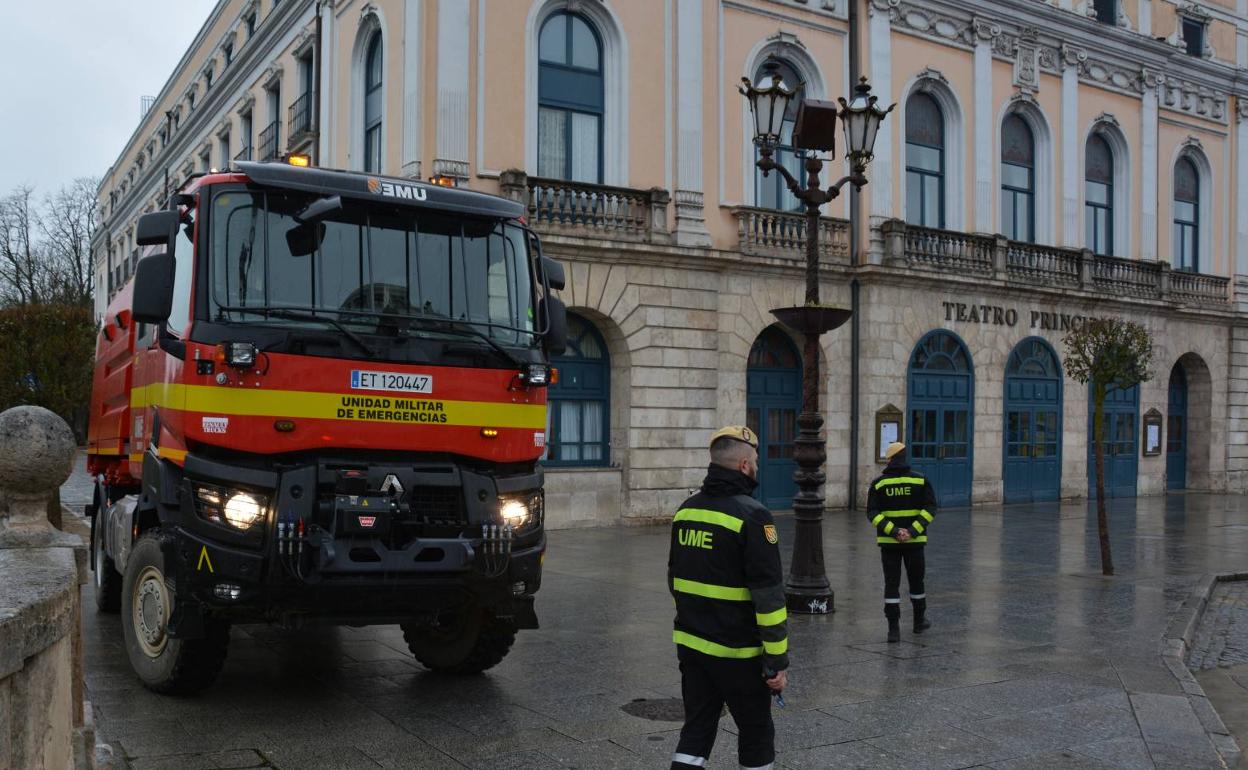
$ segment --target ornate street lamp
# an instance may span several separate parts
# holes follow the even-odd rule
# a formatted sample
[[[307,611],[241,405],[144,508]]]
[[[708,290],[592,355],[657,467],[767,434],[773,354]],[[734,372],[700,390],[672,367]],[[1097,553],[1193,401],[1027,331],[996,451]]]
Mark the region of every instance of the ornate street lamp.
[[[818,402],[820,336],[841,326],[850,318],[852,311],[819,303],[819,230],[820,206],[838,197],[843,186],[848,183],[859,189],[868,183],[864,173],[873,156],[874,143],[880,124],[894,106],[881,110],[864,76],[856,87],[852,101],[839,98],[840,109],[828,101],[802,100],[794,129],[794,145],[810,152],[804,160],[805,186],[773,159],[788,105],[800,89],[800,84],[785,84],[774,59],[764,64],[764,74],[757,85],[745,77],[740,91],[749,101],[754,120],[755,142],[760,156],[756,164],[766,177],[773,169],[782,175],[790,192],[806,206],[806,288],[804,305],[770,311],[781,323],[803,336],[803,390],[794,455],[797,467],[794,477],[799,490],[794,498],[795,532],[789,578],[786,583],[787,605],[790,612],[806,614],[825,614],[833,611],[834,595],[826,575],[822,544],[826,445],[822,430],[824,422]],[[823,163],[816,153],[827,152],[834,158],[837,119],[842,123],[851,173],[824,190],[818,182]]]

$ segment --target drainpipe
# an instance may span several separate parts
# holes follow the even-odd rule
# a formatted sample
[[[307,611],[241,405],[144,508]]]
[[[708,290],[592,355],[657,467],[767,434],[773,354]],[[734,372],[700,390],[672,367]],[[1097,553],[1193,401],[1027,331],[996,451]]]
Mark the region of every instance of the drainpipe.
[[[859,280],[855,277],[851,283],[851,400],[848,484],[848,508],[855,511],[858,506],[858,473],[860,421],[860,321]],[[851,86],[857,83],[860,76],[859,0],[850,0],[848,12],[849,62],[849,79]],[[860,191],[850,184],[850,264],[853,271],[859,263],[860,251],[860,233],[861,199]]]
[[[313,64],[314,69],[313,106],[313,124],[315,128],[315,139],[311,145],[312,166],[320,167],[319,149],[320,145],[320,136],[322,131],[320,110],[321,98],[321,72],[323,67],[322,32],[322,0],[316,0],[315,7],[314,59]]]

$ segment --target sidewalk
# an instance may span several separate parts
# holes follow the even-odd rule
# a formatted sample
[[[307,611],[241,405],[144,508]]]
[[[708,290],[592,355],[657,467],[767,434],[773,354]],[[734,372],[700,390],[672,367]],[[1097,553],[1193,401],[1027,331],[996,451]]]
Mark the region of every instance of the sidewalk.
[[[1084,503],[951,511],[938,516],[927,555],[932,630],[915,641],[905,629],[901,645],[885,645],[878,550],[861,514],[829,513],[825,526],[826,560],[838,607],[834,616],[791,621],[792,668],[787,710],[777,712],[778,766],[790,768],[1222,768],[1182,689],[1160,660],[1160,641],[1169,619],[1202,573],[1243,570],[1248,564],[1248,514],[1243,497],[1180,495],[1111,502],[1116,578],[1101,577],[1094,518]],[[267,766],[285,768],[661,768],[670,758],[680,724],[633,717],[621,707],[654,706],[681,694],[670,633],[673,609],[664,585],[668,529],[653,527],[553,532],[538,609],[542,630],[521,634],[510,657],[484,677],[451,680],[419,671],[394,627],[311,629],[292,633],[256,626],[235,628],[226,669],[216,686],[196,698],[162,698],[140,689],[124,661],[117,617],[85,612],[89,695],[102,739],[116,742],[135,769]],[[736,768],[732,720],[725,719],[710,767]],[[786,559],[791,545],[792,518],[778,522]]]

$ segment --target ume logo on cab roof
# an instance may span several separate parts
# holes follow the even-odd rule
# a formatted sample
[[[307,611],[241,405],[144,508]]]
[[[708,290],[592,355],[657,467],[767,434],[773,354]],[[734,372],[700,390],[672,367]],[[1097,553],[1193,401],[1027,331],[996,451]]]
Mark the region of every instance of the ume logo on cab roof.
[[[377,178],[368,178],[367,186],[370,193],[403,199],[422,201],[426,200],[427,191],[419,186],[384,181]]]

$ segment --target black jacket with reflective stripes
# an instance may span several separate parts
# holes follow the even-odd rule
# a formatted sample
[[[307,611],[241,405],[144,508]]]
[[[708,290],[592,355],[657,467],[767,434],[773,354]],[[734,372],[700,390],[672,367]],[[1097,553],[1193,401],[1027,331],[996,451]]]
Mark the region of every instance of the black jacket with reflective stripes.
[[[677,644],[718,658],[761,659],[762,666],[775,672],[787,668],[787,615],[778,537],[770,511],[749,495],[758,484],[743,473],[712,464],[700,491],[684,502],[673,519],[668,566],[668,584],[675,600],[677,613],[672,638]]]
[[[912,470],[906,460],[894,458],[879,477],[872,482],[868,492],[866,516],[877,530],[877,543],[882,546],[897,546],[924,545],[927,541],[927,532],[936,512],[937,506],[935,491],[931,484],[923,475]],[[895,537],[897,530],[903,528],[910,531],[912,538],[904,544]]]

